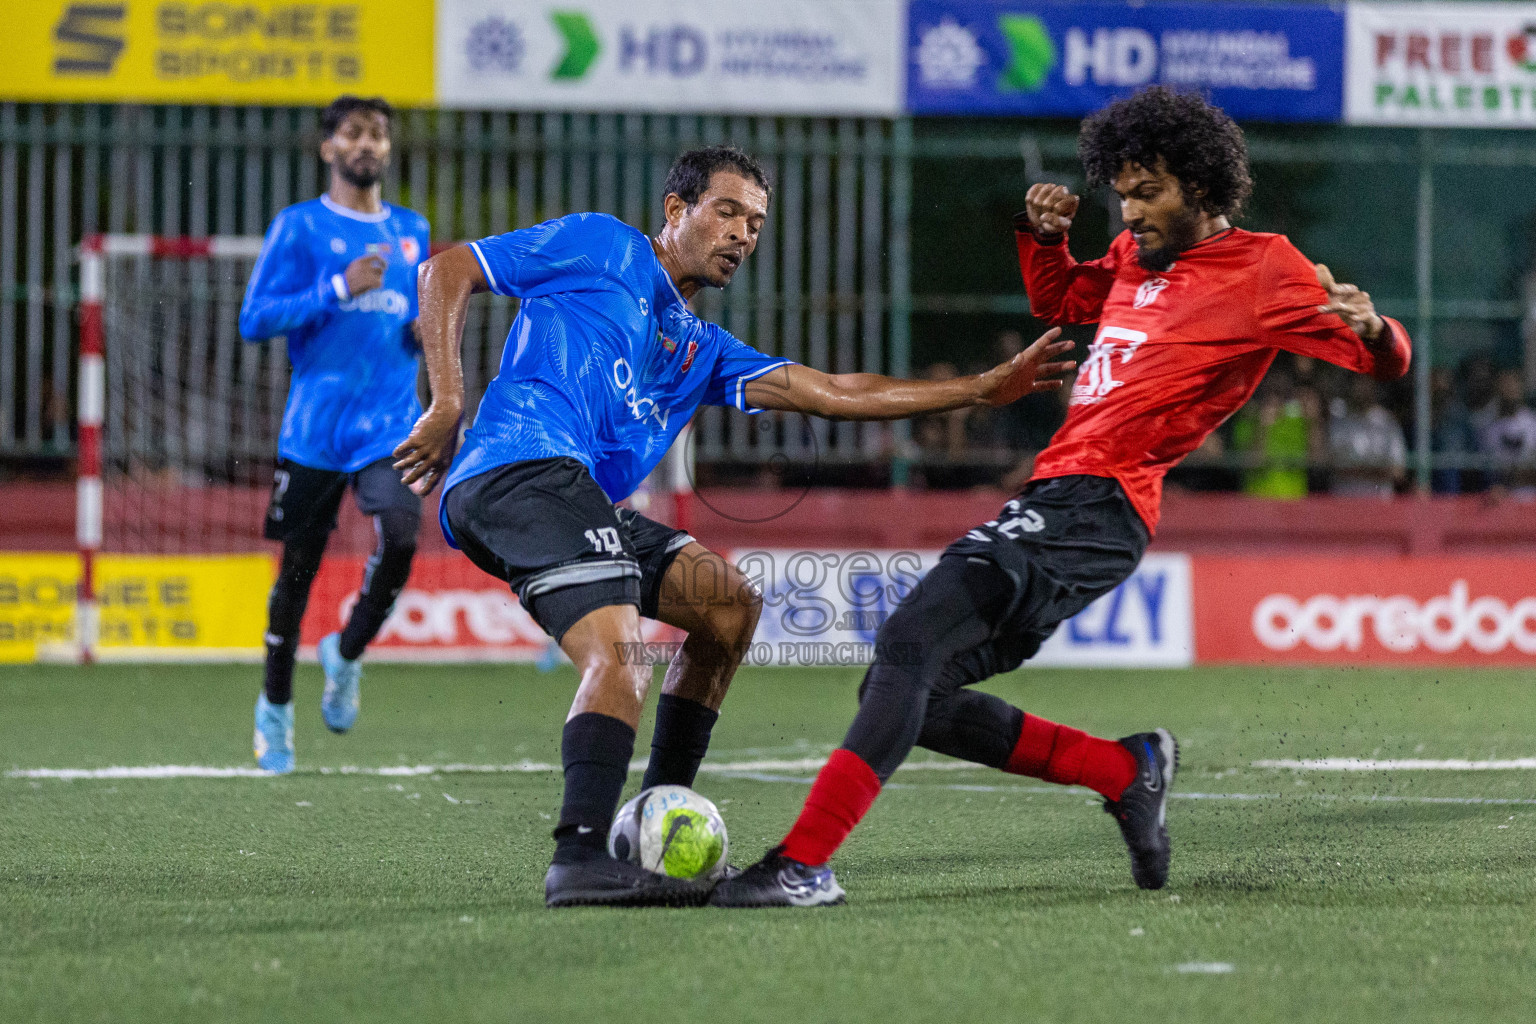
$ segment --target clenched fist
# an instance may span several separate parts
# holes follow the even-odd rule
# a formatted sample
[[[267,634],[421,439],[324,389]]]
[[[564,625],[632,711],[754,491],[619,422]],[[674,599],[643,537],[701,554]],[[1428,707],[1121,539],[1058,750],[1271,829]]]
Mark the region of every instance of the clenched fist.
[[[356,297],[381,286],[386,266],[385,261],[374,253],[357,258],[350,263],[343,274],[349,294]]]
[[[1036,235],[1059,235],[1069,230],[1079,205],[1079,198],[1063,186],[1047,183],[1038,183],[1031,186],[1026,196],[1026,213]]]

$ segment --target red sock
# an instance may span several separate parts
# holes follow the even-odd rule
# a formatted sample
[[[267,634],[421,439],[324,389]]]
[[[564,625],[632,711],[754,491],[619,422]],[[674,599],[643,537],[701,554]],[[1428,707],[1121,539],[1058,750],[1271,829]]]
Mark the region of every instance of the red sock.
[[[872,768],[854,752],[842,748],[835,750],[816,778],[799,817],[783,842],[784,855],[808,865],[824,865],[847,836],[867,812],[879,793],[882,784]]]
[[[1092,789],[1111,800],[1117,800],[1136,776],[1135,759],[1127,749],[1115,741],[1093,737],[1079,730],[1026,714],[1019,738],[1003,770],[1060,784],[1080,784]]]

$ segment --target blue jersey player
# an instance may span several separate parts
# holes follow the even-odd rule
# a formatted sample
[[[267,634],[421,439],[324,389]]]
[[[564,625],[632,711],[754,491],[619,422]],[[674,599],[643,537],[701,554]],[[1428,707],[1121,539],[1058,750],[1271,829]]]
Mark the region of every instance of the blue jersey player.
[[[547,905],[683,905],[703,902],[709,890],[692,882],[657,875],[607,855],[606,838],[625,779],[652,670],[637,657],[641,615],[685,629],[688,637],[666,672],[644,785],[692,784],[729,682],[755,629],[762,601],[740,572],[687,535],[614,505],[635,490],[700,404],[731,405],[747,413],[770,408],[845,419],[893,419],[980,404],[1002,404],[1058,383],[1039,379],[1067,367],[1044,362],[1065,349],[1048,334],[1024,353],[984,374],[946,381],[907,381],[871,374],[832,375],[761,353],[691,313],[687,302],[705,286],[724,287],[754,249],[767,215],[769,184],[756,160],[733,148],[713,147],[684,154],[674,163],[663,188],[666,224],[654,239],[604,214],[577,214],[449,250],[425,264],[420,281],[422,335],[433,402],[396,453],[407,483],[430,489],[446,471],[441,523],[446,533],[479,567],[511,584],[530,613],[572,659],[581,679],[561,740],[564,794],[545,891]],[[458,349],[469,295],[485,289],[522,299],[500,365],[456,460],[452,457],[464,400]]]
[[[270,597],[264,687],[256,706],[255,752],[260,767],[280,773],[294,768],[292,682],[301,618],[344,492],[350,484],[360,511],[374,517],[380,544],[369,561],[358,600],[344,629],[321,640],[318,651],[326,680],[322,698],[323,721],[336,732],[351,728],[359,709],[360,655],[381,627],[408,576],[420,521],[420,499],[391,467],[391,453],[419,418],[416,276],[429,244],[428,223],[419,214],[381,202],[379,181],[390,155],[390,107],[382,100],[343,96],[324,110],[321,156],[331,167],[329,190],[324,196],[283,209],[270,226],[241,308],[240,331],[251,342],[285,335],[293,373],[279,441],[279,462],[264,535],[283,544],[281,567]]]

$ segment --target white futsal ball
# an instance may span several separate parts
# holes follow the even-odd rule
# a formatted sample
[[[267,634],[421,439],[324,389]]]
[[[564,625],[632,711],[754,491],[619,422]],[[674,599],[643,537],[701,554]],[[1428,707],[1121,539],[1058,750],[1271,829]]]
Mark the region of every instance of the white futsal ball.
[[[638,864],[651,871],[677,878],[715,878],[725,865],[728,851],[727,831],[719,811],[711,801],[686,787],[663,784],[644,791],[619,809],[609,834],[609,852],[616,858]]]

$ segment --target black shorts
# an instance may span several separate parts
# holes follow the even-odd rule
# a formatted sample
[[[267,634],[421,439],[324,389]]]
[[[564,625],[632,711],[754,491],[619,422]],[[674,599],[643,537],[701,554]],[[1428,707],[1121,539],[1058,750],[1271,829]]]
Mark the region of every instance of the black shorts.
[[[635,605],[643,617],[656,618],[662,580],[675,557],[693,538],[683,531],[667,527],[633,511],[616,507],[582,464],[571,458],[550,458],[505,465],[457,483],[443,499],[446,518],[455,543],[480,569],[507,582],[536,622],[558,642],[572,625],[597,608],[624,604]]]
[[[284,459],[280,460],[274,476],[274,486],[264,525],[266,539],[285,542],[298,537],[327,534],[336,527],[341,498],[347,486],[351,484],[359,510],[370,516],[393,510],[408,511],[420,518],[421,499],[402,482],[400,472],[392,468],[393,459],[387,456],[351,473],[313,468]]]
[[[999,566],[1011,579],[1015,588],[1011,604],[994,636],[996,672],[1009,671],[1034,655],[1059,625],[1123,582],[1135,571],[1150,541],[1149,530],[1114,478],[1076,475],[1030,482],[1017,497],[1007,502],[997,518],[973,529],[946,549],[943,556],[988,560]]]

